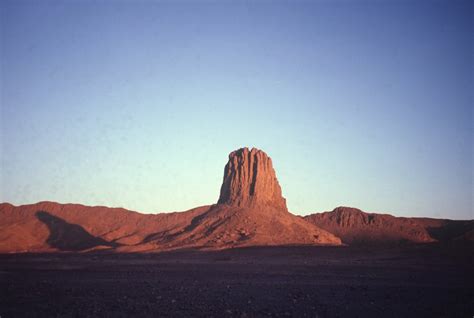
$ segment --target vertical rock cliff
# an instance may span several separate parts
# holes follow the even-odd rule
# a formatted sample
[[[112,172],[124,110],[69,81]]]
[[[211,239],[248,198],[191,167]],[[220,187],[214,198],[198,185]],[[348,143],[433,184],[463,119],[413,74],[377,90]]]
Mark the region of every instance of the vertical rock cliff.
[[[279,184],[273,167],[271,158],[264,152],[255,148],[250,150],[247,148],[242,148],[230,153],[228,162],[225,167],[223,183],[221,187],[220,195],[218,203],[241,207],[270,206],[287,211],[286,201],[282,196],[281,189]]]

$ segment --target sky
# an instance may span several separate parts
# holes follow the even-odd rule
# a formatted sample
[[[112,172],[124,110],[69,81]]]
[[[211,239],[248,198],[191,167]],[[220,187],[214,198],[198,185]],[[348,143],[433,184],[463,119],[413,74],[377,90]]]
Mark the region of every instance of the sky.
[[[180,211],[217,202],[225,164],[230,152],[244,146],[261,148],[271,157],[290,211],[299,215],[331,210],[338,206],[353,206],[365,211],[390,213],[399,216],[423,216],[462,219],[473,218],[473,4],[469,1],[256,1],[2,1],[0,5],[0,94],[0,202],[27,204],[44,200],[121,207],[146,213]]]

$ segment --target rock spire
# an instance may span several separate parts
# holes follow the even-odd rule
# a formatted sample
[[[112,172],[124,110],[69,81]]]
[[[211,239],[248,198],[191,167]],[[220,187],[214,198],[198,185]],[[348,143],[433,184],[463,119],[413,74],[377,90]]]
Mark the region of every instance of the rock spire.
[[[253,147],[250,151],[248,148],[242,148],[230,153],[228,162],[225,167],[223,182],[218,203],[242,207],[251,207],[260,206],[258,207],[271,206],[280,209],[287,210],[285,198],[282,197],[281,189],[274,170],[271,159],[266,153]]]

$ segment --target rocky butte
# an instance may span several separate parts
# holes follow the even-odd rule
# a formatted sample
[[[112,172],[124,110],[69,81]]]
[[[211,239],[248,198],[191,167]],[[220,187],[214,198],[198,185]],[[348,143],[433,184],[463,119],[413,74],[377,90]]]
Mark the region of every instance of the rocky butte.
[[[255,148],[249,151],[247,147],[232,152],[229,156],[229,160],[225,167],[223,185],[222,183],[218,204],[227,204],[232,206],[245,207],[265,207],[270,206],[278,209],[287,210],[286,201],[282,196],[282,192],[274,171],[271,158],[267,156],[264,152]]]
[[[340,245],[341,241],[338,237],[299,217],[288,212],[271,160],[262,150],[242,148],[230,153],[225,169],[219,198],[217,204],[212,205],[203,213],[193,219],[187,227],[179,233],[173,234],[173,241],[169,242],[170,246],[194,246],[214,248],[221,248],[242,246],[271,245]]]
[[[75,204],[62,204],[51,202],[42,202],[17,207],[7,203],[0,204],[0,252],[41,252],[109,250],[115,252],[149,252],[183,248],[220,249],[247,246],[294,245],[341,245],[341,238],[346,245],[361,244],[409,242],[426,243],[435,241],[472,242],[474,235],[474,220],[460,221],[412,218],[397,218],[389,215],[369,214],[353,208],[337,208],[333,212],[314,214],[303,218],[289,212],[270,157],[258,149],[241,148],[230,153],[225,169],[219,198],[216,204],[198,207],[184,212],[149,214],[143,214],[119,208],[91,207]]]
[[[91,207],[75,204],[60,204],[52,202],[44,202],[16,207],[7,203],[0,205],[0,252],[25,251],[75,251],[107,249],[119,252],[156,251],[193,247],[215,249],[244,246],[289,245],[341,245],[341,239],[300,217],[291,214],[288,210],[270,158],[262,150],[243,148],[230,153],[228,162],[225,167],[222,186],[217,204],[199,207],[183,212],[151,214],[142,214],[126,210],[103,207]],[[70,236],[71,231],[77,234]]]

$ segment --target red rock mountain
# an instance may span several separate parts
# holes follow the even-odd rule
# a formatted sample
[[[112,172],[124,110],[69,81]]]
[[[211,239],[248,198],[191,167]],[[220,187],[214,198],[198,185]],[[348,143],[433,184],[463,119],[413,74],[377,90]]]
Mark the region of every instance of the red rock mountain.
[[[44,202],[16,207],[6,203],[0,205],[0,252],[83,251],[106,249],[119,252],[155,251],[193,247],[215,249],[243,246],[303,244],[316,245],[340,245],[341,241],[338,237],[288,212],[270,159],[262,150],[242,148],[231,153],[225,171],[219,200],[215,205],[199,207],[185,212],[153,214],[142,214],[118,208],[90,207],[74,204],[63,204]]]
[[[261,150],[255,149],[242,148],[231,153],[225,168],[223,182],[219,199],[217,204],[210,207],[208,211],[192,220],[191,224],[180,233],[176,235],[170,244],[178,246],[208,246],[217,248],[229,246],[275,245],[301,244],[318,245],[341,245],[341,240],[332,234],[319,228],[288,212],[285,200],[282,196],[280,187],[273,168],[271,159]]]
[[[402,242],[424,243],[439,242],[473,242],[474,221],[459,221],[424,218],[402,218],[384,214],[366,213],[354,208],[339,207],[333,211],[301,217],[291,214],[288,210],[270,158],[262,150],[242,148],[231,153],[225,169],[218,204],[200,207],[183,212],[152,214],[143,214],[119,208],[89,207],[77,204],[64,204],[44,202],[16,207],[7,203],[0,204],[0,252],[88,251],[102,249],[119,252],[157,251],[185,248],[223,249],[232,247],[266,245],[338,245],[342,242],[349,245],[366,244],[390,244]]]
[[[341,238],[344,243],[351,245],[369,245],[391,244],[404,242],[419,243],[443,242],[456,240],[457,241],[472,241],[472,234],[474,231],[474,221],[460,221],[424,218],[413,218],[397,217],[387,214],[367,213],[355,208],[343,207],[339,207],[330,212],[318,213],[306,216],[304,219],[334,234]]]

